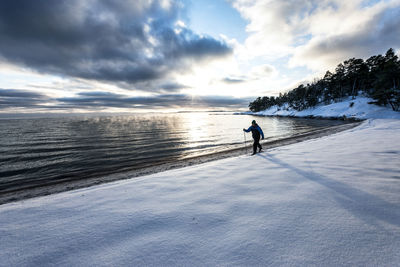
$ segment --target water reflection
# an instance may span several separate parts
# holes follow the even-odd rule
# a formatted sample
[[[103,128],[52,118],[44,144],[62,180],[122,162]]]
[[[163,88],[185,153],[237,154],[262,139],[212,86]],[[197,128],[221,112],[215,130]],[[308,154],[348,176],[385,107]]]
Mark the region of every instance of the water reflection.
[[[1,163],[0,176],[0,191],[53,181],[79,179],[125,171],[152,165],[153,164],[206,153],[243,145],[243,135],[242,128],[249,126],[252,120],[256,119],[263,130],[266,138],[270,140],[292,135],[335,124],[341,122],[315,120],[242,116],[224,114],[190,113],[180,114],[148,115],[80,117],[41,119],[30,119],[0,120],[0,159]]]

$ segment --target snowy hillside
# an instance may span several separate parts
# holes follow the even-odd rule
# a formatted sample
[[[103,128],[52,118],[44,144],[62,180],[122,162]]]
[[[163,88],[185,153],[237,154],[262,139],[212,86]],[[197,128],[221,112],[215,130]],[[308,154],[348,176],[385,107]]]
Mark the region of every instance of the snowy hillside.
[[[363,119],[372,118],[400,118],[400,112],[394,112],[391,108],[387,107],[378,106],[373,104],[368,104],[368,102],[372,102],[374,100],[366,97],[357,97],[355,100],[350,97],[341,102],[335,103],[329,105],[325,105],[321,104],[314,108],[310,108],[305,110],[299,111],[291,109],[287,110],[284,106],[282,107],[274,106],[269,109],[255,113],[250,114],[264,115],[273,116],[271,115],[280,116],[290,116],[305,117],[309,116],[322,117],[342,117]]]

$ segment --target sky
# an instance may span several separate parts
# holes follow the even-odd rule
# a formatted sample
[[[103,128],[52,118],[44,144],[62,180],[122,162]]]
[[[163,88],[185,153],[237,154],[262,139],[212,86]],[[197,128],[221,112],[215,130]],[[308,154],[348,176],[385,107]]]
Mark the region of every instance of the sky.
[[[66,113],[89,112],[149,112],[193,110],[246,110],[249,102],[260,96],[272,96],[292,89],[298,85],[322,77],[327,70],[333,70],[338,63],[353,57],[365,59],[373,55],[383,54],[391,47],[400,52],[400,0],[354,0],[350,1],[334,0],[205,0],[201,1],[179,0],[14,0],[0,2],[0,113]]]

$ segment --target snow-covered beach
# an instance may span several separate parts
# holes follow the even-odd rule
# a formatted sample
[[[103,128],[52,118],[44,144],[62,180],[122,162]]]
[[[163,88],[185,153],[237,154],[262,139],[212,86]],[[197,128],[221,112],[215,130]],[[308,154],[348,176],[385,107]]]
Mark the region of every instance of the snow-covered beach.
[[[382,107],[376,105],[368,104],[374,100],[367,97],[359,96],[356,98],[348,97],[339,102],[326,105],[321,104],[313,108],[309,108],[301,111],[291,109],[286,106],[278,107],[279,106],[274,106],[266,110],[250,114],[254,114],[264,116],[284,116],[307,117],[337,118],[339,117],[346,118],[362,119],[383,118],[399,118],[398,112],[394,112],[389,108]]]
[[[102,171],[96,167],[98,158],[91,159],[81,164],[82,157],[80,157],[79,165],[82,165],[83,175],[74,175],[80,179],[68,179],[56,180],[57,176],[63,176],[67,172],[79,166],[73,162],[64,164],[56,168],[52,166],[46,169],[46,165],[41,168],[44,172],[58,174],[53,177],[47,177],[48,182],[37,182],[28,174],[26,180],[20,183],[21,188],[12,184],[8,187],[3,184],[7,177],[1,177],[4,179],[0,185],[0,205],[15,201],[58,193],[77,189],[114,181],[133,178],[173,169],[185,167],[231,157],[235,157],[248,154],[252,146],[252,142],[247,142],[247,148],[244,143],[232,147],[219,145],[219,150],[197,155],[196,154],[182,158],[164,157],[163,161],[157,161],[160,157],[152,158],[144,164],[135,164],[135,162],[110,167],[110,163],[104,165],[115,173],[107,175],[101,175]],[[359,122],[345,123],[327,122],[327,120],[308,120],[300,120],[300,125],[306,121],[311,124],[313,123],[322,124],[319,128],[309,128],[304,131],[287,135],[288,131],[283,131],[278,135],[274,136],[273,132],[277,133],[277,129],[268,129],[267,137],[263,141],[264,146],[270,148],[278,147],[328,135],[355,127],[361,123]],[[246,119],[246,123],[254,118],[254,116],[242,116],[232,115],[238,119],[234,132],[239,132],[239,136],[244,137],[237,126],[241,125],[240,120]],[[139,153],[142,157],[161,156],[151,150],[151,153]],[[46,180],[46,176],[39,170],[36,169],[38,179],[42,181]],[[18,161],[20,166],[28,166],[32,163],[23,160]],[[267,125],[272,125],[269,123],[282,121],[282,119],[274,120],[267,120]],[[135,147],[126,146],[131,150],[136,151]],[[286,122],[298,122],[297,120],[286,120]],[[173,149],[175,144],[170,144],[169,149]],[[133,170],[127,170],[126,165],[133,168]],[[85,177],[84,173],[88,173],[92,176]],[[93,149],[100,150],[99,148],[95,146]],[[58,151],[57,147],[51,150]],[[21,157],[27,154],[20,153]],[[77,157],[71,157],[74,161]],[[126,162],[126,158],[120,158]],[[226,140],[229,142],[229,135]],[[110,151],[115,151],[115,147]],[[80,156],[80,152],[75,153]],[[31,184],[29,181],[31,177]]]
[[[0,266],[92,266],[258,266],[399,266],[400,257],[400,114],[383,108],[355,102],[352,114],[356,117],[367,119],[358,127],[332,135],[272,149],[252,157],[246,155],[158,173],[150,175],[8,204],[0,206]],[[327,106],[330,114],[342,115],[337,107]],[[313,114],[327,116],[314,110]]]

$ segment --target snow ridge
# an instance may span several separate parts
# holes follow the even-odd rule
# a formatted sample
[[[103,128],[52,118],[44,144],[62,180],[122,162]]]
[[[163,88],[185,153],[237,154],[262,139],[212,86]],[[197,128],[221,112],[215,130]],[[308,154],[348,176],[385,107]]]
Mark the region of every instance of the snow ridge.
[[[400,112],[393,111],[387,107],[378,106],[373,104],[367,104],[374,101],[373,99],[360,96],[354,99],[350,97],[343,99],[343,101],[326,105],[321,104],[315,107],[299,111],[283,106],[282,107],[274,106],[266,110],[250,114],[269,116],[284,116],[307,117],[311,116],[316,117],[323,117],[334,118],[343,117],[360,119],[377,118],[400,118]]]

